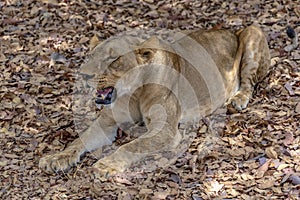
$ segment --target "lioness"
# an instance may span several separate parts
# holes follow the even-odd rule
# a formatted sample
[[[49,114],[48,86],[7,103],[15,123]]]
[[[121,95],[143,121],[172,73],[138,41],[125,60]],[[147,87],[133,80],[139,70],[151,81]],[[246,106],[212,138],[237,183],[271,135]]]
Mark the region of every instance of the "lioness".
[[[144,121],[148,131],[140,137],[122,146],[110,155],[101,159],[94,164],[95,172],[100,176],[112,175],[123,171],[133,163],[150,154],[168,148],[175,148],[181,138],[178,132],[178,123],[191,120],[197,121],[202,117],[213,112],[217,108],[223,105],[228,100],[238,111],[246,108],[253,91],[254,86],[265,77],[270,63],[270,55],[267,41],[261,29],[256,26],[252,25],[235,33],[228,30],[193,31],[184,33],[180,33],[175,36],[175,41],[171,43],[163,41],[155,36],[145,41],[139,37],[133,37],[121,38],[102,43],[93,50],[89,61],[81,67],[81,71],[88,85],[97,89],[97,97],[95,101],[97,105],[104,105],[99,118],[77,139],[63,151],[55,154],[46,156],[41,159],[39,164],[40,168],[47,172],[65,171],[79,162],[81,155],[88,151],[92,151],[106,145],[111,144],[115,137],[118,126],[124,122],[131,122]],[[100,57],[103,55],[110,55],[107,57]]]

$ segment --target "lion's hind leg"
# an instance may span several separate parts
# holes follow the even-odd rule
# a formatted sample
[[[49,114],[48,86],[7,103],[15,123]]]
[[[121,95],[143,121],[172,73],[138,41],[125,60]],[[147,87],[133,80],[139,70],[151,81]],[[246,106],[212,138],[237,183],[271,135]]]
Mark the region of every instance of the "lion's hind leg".
[[[239,47],[236,59],[241,61],[240,64],[240,86],[238,92],[230,99],[231,103],[237,110],[241,110],[246,108],[252,95],[254,88],[254,86],[266,76],[270,63],[270,56],[268,44],[266,39],[261,29],[256,26],[252,25],[243,30],[238,32],[237,34],[239,38]]]

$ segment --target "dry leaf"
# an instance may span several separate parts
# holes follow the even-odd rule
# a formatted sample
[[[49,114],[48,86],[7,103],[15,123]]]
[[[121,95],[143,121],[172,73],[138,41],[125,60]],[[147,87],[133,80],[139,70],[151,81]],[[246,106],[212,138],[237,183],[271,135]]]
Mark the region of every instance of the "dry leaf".
[[[296,113],[300,113],[300,103],[297,103],[296,108],[295,106],[295,111]]]
[[[270,188],[274,186],[275,182],[273,179],[269,179],[271,180],[265,180],[260,184],[258,186],[259,189],[265,189]]]
[[[169,194],[169,192],[167,191],[163,191],[161,192],[154,192],[154,198],[157,199],[166,199],[166,198]]]
[[[285,85],[286,90],[288,91],[290,95],[294,95],[295,94],[293,88],[292,90],[292,85],[291,87],[290,83],[287,82]]]
[[[282,163],[284,164],[280,164],[277,168],[278,171],[279,169],[279,171],[285,168],[291,166],[288,164]]]
[[[273,146],[266,148],[266,152],[265,150],[267,156],[270,158],[276,159],[278,156],[278,155]]]
[[[300,185],[300,177],[296,175],[291,175],[289,178],[292,182],[294,185]]]
[[[287,146],[293,143],[294,139],[293,134],[292,132],[286,132],[285,134],[285,138],[283,142],[285,146]]]
[[[265,172],[267,171],[272,160],[273,159],[269,159],[269,160],[257,169],[256,173],[256,177],[260,178],[264,176]]]
[[[211,184],[209,190],[211,192],[219,192],[224,186],[224,184],[220,184],[218,181],[215,181],[211,182]]]
[[[124,177],[116,176],[115,178],[114,176],[114,180],[118,183],[121,183],[127,185],[133,185],[133,183],[129,181],[129,180]]]
[[[153,193],[153,190],[152,189],[142,188],[139,193],[142,194],[149,194]]]
[[[81,44],[88,42],[90,39],[88,37],[84,37],[80,39],[79,42]]]

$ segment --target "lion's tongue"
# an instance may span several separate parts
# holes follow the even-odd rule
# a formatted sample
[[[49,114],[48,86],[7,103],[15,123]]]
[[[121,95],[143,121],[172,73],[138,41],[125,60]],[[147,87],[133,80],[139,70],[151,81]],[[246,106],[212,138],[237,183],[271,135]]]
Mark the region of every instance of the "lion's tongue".
[[[112,92],[112,88],[104,88],[106,89],[98,90],[97,93],[98,97],[106,98],[108,95],[108,94]]]

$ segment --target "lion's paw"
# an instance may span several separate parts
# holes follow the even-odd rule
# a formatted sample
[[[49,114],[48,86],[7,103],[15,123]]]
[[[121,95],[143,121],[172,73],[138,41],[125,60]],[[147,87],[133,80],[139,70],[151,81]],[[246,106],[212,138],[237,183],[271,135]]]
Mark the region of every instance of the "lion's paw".
[[[103,180],[103,181],[108,179],[108,178],[122,172],[117,169],[113,167],[111,167],[105,163],[100,160],[94,164],[92,168],[92,171],[95,178],[98,179]]]
[[[246,108],[249,102],[249,97],[243,93],[242,92],[238,92],[235,96],[232,97],[230,101],[232,105],[236,110],[240,111]]]
[[[72,150],[66,150],[64,151],[63,151],[53,155],[49,155],[44,157],[40,159],[39,164],[39,168],[46,172],[47,173],[54,173],[62,171],[67,171],[70,167],[74,166],[78,161],[79,163],[79,157],[80,157],[76,151]]]
[[[115,159],[111,159],[108,155],[108,157],[103,158],[98,161],[94,164],[92,168],[92,172],[95,178],[102,180],[106,180],[110,177],[114,176],[125,171],[127,167],[127,163],[121,160],[120,159],[117,163]]]

